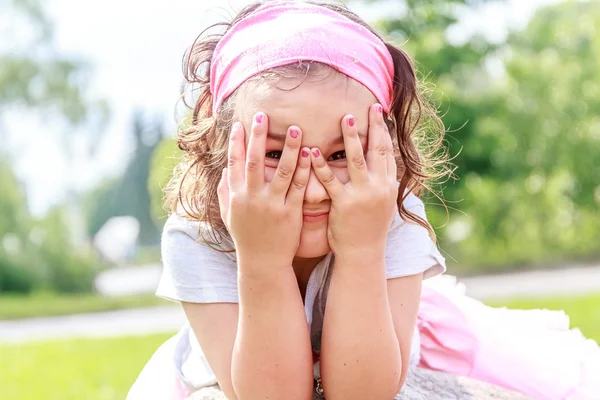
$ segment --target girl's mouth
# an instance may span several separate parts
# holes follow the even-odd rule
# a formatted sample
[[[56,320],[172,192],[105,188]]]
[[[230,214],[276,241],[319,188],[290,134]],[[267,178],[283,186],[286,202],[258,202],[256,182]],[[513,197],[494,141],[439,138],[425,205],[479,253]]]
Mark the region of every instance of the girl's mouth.
[[[317,222],[326,221],[328,218],[328,212],[323,212],[325,213],[311,214],[304,214],[303,217],[303,221],[306,222]]]

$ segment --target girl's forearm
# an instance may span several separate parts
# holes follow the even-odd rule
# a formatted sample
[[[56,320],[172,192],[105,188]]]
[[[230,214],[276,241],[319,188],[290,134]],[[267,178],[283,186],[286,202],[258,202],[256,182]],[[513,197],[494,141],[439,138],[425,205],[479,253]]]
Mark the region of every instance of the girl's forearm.
[[[238,277],[239,299],[239,323],[232,358],[231,376],[234,389],[239,400],[256,399],[311,399],[313,384],[312,353],[309,332],[302,300],[292,267],[273,268],[267,273],[247,275],[240,273]],[[244,266],[240,264],[240,271],[245,270]]]
[[[335,265],[329,289],[324,321],[321,352],[321,373],[325,394],[328,400],[342,399],[346,400],[359,399],[391,400],[397,393],[402,370],[400,349],[395,332],[387,294],[384,257],[371,261],[357,258],[347,259],[336,256]]]

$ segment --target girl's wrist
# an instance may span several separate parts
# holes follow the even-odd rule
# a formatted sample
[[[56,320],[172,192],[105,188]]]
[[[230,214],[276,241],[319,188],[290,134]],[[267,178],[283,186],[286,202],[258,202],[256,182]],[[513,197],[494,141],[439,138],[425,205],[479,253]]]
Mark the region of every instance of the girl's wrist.
[[[276,271],[284,270],[292,267],[292,262],[293,258],[289,258],[270,255],[260,255],[251,253],[237,252],[237,263],[239,272],[245,275],[261,275],[265,273],[272,273]]]
[[[334,253],[335,258],[337,263],[345,265],[350,265],[359,267],[364,266],[380,265],[381,264],[385,265],[385,246],[373,246],[366,248],[343,249]]]
[[[237,278],[240,303],[246,306],[257,305],[263,304],[264,301],[277,301],[277,299],[281,299],[282,293],[289,293],[294,290],[299,292],[293,268],[284,267],[282,268],[261,268],[250,269],[238,268],[238,274]]]

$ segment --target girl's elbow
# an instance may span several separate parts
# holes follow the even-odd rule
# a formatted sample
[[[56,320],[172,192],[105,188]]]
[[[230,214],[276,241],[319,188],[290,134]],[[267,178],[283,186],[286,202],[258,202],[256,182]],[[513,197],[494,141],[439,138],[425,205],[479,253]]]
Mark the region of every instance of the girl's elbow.
[[[406,377],[402,378],[404,379],[401,378],[396,386],[395,392],[394,396],[396,396],[402,389],[406,380]]]
[[[408,370],[408,365],[403,365],[401,369],[401,373],[398,375],[400,376],[397,382],[396,390],[395,393],[398,394],[402,389],[406,381]]]

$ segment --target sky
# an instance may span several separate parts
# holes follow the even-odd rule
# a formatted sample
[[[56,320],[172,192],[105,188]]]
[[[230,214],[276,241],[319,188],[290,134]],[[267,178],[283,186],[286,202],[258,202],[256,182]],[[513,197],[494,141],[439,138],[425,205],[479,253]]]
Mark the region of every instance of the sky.
[[[114,0],[97,1],[49,0],[44,3],[55,26],[55,45],[57,52],[85,59],[92,67],[89,88],[90,97],[104,100],[110,105],[110,119],[101,135],[96,132],[86,136],[42,115],[32,115],[17,111],[4,113],[3,128],[8,131],[7,147],[11,153],[17,175],[25,185],[32,213],[41,216],[49,207],[64,200],[70,191],[81,192],[94,186],[107,177],[119,175],[132,154],[132,143],[129,135],[132,113],[137,109],[162,119],[169,132],[175,132],[175,110],[182,78],[181,60],[185,50],[202,30],[211,23],[227,19],[234,12],[250,1],[244,0],[172,0],[168,1]],[[459,24],[450,30],[449,35],[458,42],[466,39],[475,32],[482,32],[492,40],[501,42],[506,36],[508,29],[519,29],[524,26],[537,8],[555,0],[509,0],[505,2],[491,2],[476,10],[462,13]],[[382,16],[401,12],[397,1],[391,0],[379,8],[362,6],[357,2],[348,5],[369,22]],[[95,149],[95,157],[81,150],[90,145],[83,139],[91,136],[98,138],[91,144]],[[70,155],[67,148],[75,149]]]

